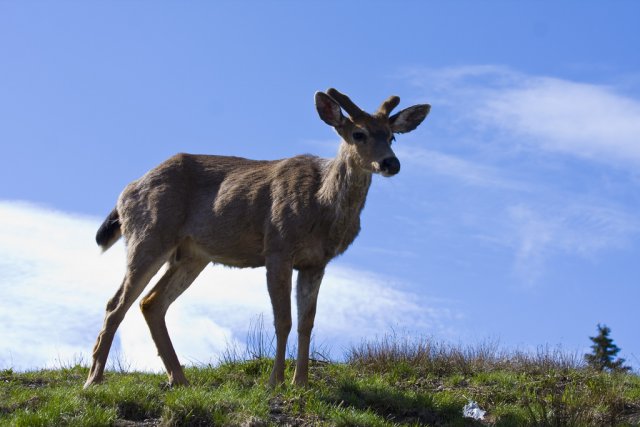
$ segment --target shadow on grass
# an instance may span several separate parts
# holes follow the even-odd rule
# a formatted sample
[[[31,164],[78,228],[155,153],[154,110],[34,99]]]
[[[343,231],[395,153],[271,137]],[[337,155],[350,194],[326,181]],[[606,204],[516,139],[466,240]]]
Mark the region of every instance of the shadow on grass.
[[[447,401],[436,401],[430,393],[401,392],[377,385],[369,385],[359,384],[354,381],[345,381],[322,398],[324,401],[333,405],[363,410],[370,410],[390,422],[405,425],[442,425],[483,426],[480,422],[462,416],[462,408],[464,404],[457,399],[451,399]]]

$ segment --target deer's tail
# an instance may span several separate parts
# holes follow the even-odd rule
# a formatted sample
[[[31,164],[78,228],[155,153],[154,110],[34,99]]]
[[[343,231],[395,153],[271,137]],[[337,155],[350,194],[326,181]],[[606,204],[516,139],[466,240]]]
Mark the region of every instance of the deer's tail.
[[[96,234],[96,243],[102,248],[103,252],[109,249],[122,235],[121,226],[119,219],[119,215],[116,209],[114,208],[99,228]]]

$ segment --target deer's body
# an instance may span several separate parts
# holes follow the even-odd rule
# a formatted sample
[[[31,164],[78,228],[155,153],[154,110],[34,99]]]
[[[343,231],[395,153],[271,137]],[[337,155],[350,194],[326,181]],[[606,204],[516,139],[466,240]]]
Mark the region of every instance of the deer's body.
[[[356,237],[360,228],[360,212],[363,207],[371,179],[370,174],[343,176],[340,173],[348,159],[324,159],[307,155],[273,161],[257,161],[234,157],[177,154],[126,187],[119,199],[117,210],[123,233],[130,245],[132,239],[162,238],[162,246],[175,247],[188,239],[195,250],[212,262],[235,267],[259,267],[265,265],[265,256],[280,253],[290,256],[294,269],[324,265],[335,256],[343,252]]]
[[[315,314],[318,291],[327,263],[347,249],[360,231],[360,213],[363,208],[374,171],[390,177],[399,171],[399,162],[389,147],[393,132],[408,132],[417,126],[428,113],[428,106],[411,107],[389,118],[389,112],[399,101],[395,96],[386,101],[376,115],[370,116],[355,107],[347,97],[334,90],[328,90],[330,96],[321,92],[316,95],[316,105],[322,119],[334,127],[343,138],[338,154],[333,160],[306,155],[272,161],[257,161],[234,157],[181,154],[172,157],[127,186],[121,194],[116,207],[98,231],[97,242],[106,250],[123,234],[127,244],[127,272],[121,286],[108,304],[103,328],[94,347],[93,362],[86,386],[100,381],[114,335],[126,312],[163,264],[168,263],[169,267],[157,284],[141,301],[141,308],[172,384],[183,384],[187,382],[170,340],[164,319],[168,307],[193,281],[209,262],[236,267],[266,267],[268,288],[273,308],[277,340],[275,361],[270,384],[283,382],[286,342],[291,326],[291,277],[293,268],[298,270],[297,292],[298,316],[298,356],[294,380],[296,384],[307,384],[309,343]],[[352,118],[342,116],[340,106],[346,109]]]

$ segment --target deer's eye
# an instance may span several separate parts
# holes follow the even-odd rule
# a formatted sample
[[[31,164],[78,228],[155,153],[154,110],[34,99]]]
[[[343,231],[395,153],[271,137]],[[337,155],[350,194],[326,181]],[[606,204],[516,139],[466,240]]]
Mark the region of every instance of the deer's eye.
[[[365,141],[366,137],[366,135],[362,132],[357,131],[352,134],[353,139],[358,142],[362,142]]]

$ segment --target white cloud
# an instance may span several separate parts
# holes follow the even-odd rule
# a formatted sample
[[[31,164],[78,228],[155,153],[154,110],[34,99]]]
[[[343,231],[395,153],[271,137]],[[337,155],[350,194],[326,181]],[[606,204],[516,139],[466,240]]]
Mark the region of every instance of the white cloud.
[[[80,357],[87,361],[95,338],[102,323],[105,304],[118,287],[124,272],[124,246],[120,242],[102,256],[94,241],[94,234],[101,220],[48,210],[30,204],[0,201],[0,284],[3,294],[0,305],[0,368],[29,369],[69,362]],[[329,343],[338,356],[343,347],[364,337],[382,333],[392,327],[432,333],[451,333],[451,323],[461,316],[440,301],[434,302],[404,290],[402,286],[376,274],[331,265],[323,281],[314,333],[319,343]],[[168,310],[167,325],[182,363],[216,361],[219,354],[231,343],[242,347],[250,321],[262,314],[270,333],[271,310],[266,287],[264,269],[233,269],[209,266],[184,295]],[[122,356],[134,369],[162,369],[144,320],[135,305],[128,313],[119,330],[112,354]],[[295,328],[290,344],[295,342]]]
[[[579,83],[553,78],[529,78],[516,87],[497,92],[486,99],[486,104],[477,113],[482,120],[520,136],[526,137],[546,150],[563,152],[582,157],[613,162],[630,162],[636,165],[640,162],[640,102],[620,95],[608,87]]]
[[[546,151],[566,153],[575,156],[619,165],[636,166],[640,163],[640,101],[623,95],[610,86],[576,82],[564,79],[519,73],[504,67],[487,65],[459,67],[436,70],[421,69],[409,71],[406,75],[412,82],[430,92],[434,104],[452,108],[457,114],[458,120],[471,120],[481,127],[501,131],[512,144],[526,143]]]

